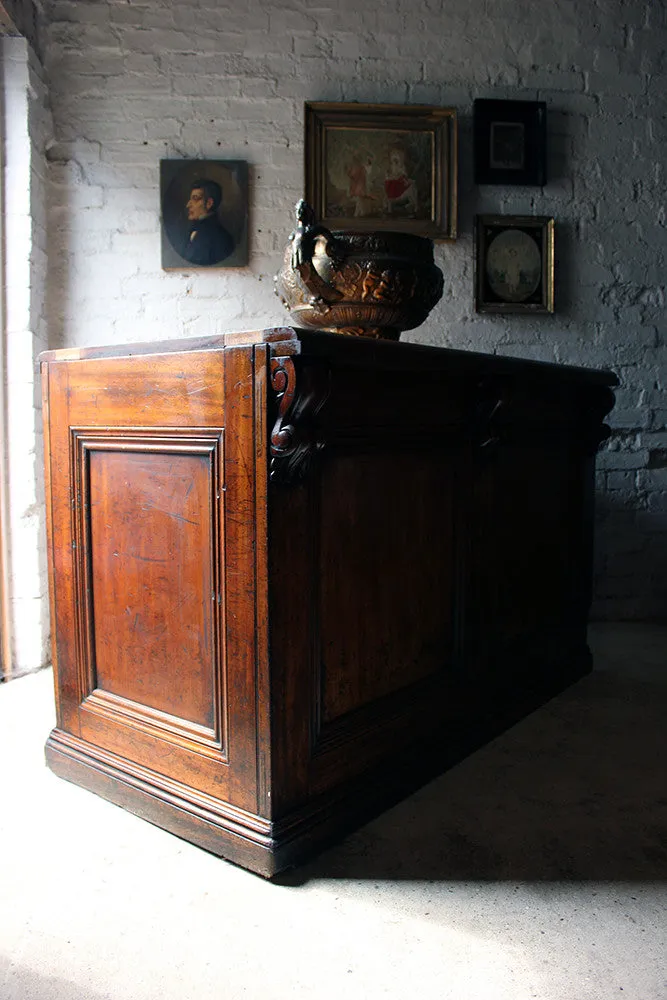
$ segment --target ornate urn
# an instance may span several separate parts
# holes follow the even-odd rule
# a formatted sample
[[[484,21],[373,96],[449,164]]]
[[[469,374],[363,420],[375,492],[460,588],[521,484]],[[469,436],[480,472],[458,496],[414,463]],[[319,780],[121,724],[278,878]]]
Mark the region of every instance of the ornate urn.
[[[443,275],[434,262],[432,241],[425,237],[399,232],[330,231],[315,222],[313,211],[303,200],[296,205],[296,228],[290,236],[282,266],[275,278],[277,293],[294,318],[297,325],[335,333],[374,338],[397,339],[402,331],[419,327],[443,294]]]

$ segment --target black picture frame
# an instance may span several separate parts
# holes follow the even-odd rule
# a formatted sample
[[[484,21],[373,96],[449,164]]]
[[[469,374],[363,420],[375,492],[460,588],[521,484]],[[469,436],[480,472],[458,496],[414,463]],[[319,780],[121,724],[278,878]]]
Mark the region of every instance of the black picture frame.
[[[481,313],[554,313],[554,243],[555,223],[553,217],[541,216],[480,215],[475,218],[475,310]]]
[[[476,184],[543,186],[546,182],[546,102],[540,101],[477,99],[473,103],[474,179]]]
[[[160,161],[161,247],[161,265],[164,270],[206,270],[247,266],[248,262],[248,162],[239,160],[167,159]],[[217,207],[209,200],[209,211],[203,226],[197,229],[195,220],[189,217],[188,204],[193,192],[198,192],[200,199],[206,191],[218,192],[222,199]]]

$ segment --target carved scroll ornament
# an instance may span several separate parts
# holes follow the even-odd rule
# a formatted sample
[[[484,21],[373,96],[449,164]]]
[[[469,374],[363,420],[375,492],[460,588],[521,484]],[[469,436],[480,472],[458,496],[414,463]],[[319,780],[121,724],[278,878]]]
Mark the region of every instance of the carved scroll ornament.
[[[299,373],[292,357],[277,357],[270,360],[271,387],[276,395],[277,414],[271,434],[270,445],[271,458],[270,477],[272,481],[290,485],[301,480],[308,474],[315,456],[324,448],[324,442],[318,438],[314,424],[314,419],[326,401],[329,393],[329,372],[321,366],[314,365],[300,368]]]

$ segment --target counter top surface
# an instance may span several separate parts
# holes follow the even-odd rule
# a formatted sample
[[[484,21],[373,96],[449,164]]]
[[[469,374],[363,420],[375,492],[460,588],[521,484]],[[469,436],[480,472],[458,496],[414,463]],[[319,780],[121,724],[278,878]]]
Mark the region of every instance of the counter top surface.
[[[71,362],[120,357],[161,355],[175,353],[213,351],[264,344],[270,345],[273,355],[288,354],[322,359],[333,358],[340,364],[353,367],[387,369],[426,367],[432,370],[459,370],[462,374],[517,373],[552,379],[559,376],[601,385],[613,386],[618,384],[618,377],[609,370],[579,367],[533,360],[396,341],[356,338],[292,327],[275,327],[261,330],[232,332],[208,337],[48,350],[39,355],[40,362]]]

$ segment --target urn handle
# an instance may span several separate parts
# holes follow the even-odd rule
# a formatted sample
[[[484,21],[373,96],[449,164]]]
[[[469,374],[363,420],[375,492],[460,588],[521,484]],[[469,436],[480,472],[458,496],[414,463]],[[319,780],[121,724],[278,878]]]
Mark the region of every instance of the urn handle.
[[[316,223],[314,211],[302,198],[295,207],[296,225],[289,239],[292,243],[291,262],[292,270],[298,273],[302,283],[314,301],[321,301],[329,305],[343,298],[344,293],[321,277],[314,266],[313,259],[316,244],[319,238],[324,238],[326,247],[326,253],[335,265],[341,264],[346,255],[344,244],[335,238],[331,232],[323,225]]]

